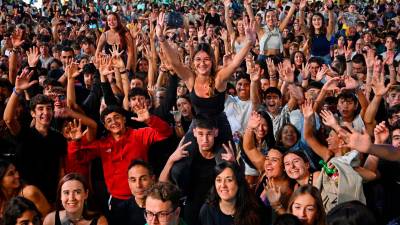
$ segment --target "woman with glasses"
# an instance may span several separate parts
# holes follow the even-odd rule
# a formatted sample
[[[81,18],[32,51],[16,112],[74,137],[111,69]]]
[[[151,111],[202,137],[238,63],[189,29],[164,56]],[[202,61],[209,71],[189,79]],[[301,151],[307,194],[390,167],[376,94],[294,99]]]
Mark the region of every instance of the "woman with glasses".
[[[207,203],[204,204],[199,215],[200,224],[205,225],[239,225],[265,224],[265,219],[263,218],[261,208],[258,203],[254,194],[250,190],[245,179],[244,175],[240,170],[239,165],[224,161],[215,167],[215,172],[216,174],[214,187],[212,189]]]
[[[59,225],[63,224],[86,225],[88,224],[93,225],[107,225],[108,223],[105,217],[88,211],[86,202],[89,194],[88,189],[88,185],[85,180],[80,174],[75,173],[71,173],[66,175],[61,179],[59,183],[57,192],[58,196],[58,200],[56,204],[56,208],[57,210],[47,215],[44,221],[43,225]]]

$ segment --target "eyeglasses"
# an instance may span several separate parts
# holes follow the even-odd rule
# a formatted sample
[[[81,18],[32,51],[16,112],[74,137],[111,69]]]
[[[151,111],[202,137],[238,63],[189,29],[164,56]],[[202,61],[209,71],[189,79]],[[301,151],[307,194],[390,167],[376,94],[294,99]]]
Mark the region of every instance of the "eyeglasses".
[[[175,212],[176,208],[168,212],[163,212],[163,211],[155,213],[152,212],[147,210],[144,211],[144,215],[146,219],[146,220],[151,221],[155,219],[156,217],[159,222],[167,222],[168,216]]]

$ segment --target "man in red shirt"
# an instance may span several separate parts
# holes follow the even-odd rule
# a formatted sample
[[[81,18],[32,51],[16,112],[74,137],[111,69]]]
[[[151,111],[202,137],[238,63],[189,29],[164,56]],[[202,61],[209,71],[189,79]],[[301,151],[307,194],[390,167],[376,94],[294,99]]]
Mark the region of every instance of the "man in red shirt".
[[[131,193],[129,188],[127,175],[128,167],[131,161],[137,159],[142,159],[147,161],[147,155],[149,146],[153,143],[168,138],[172,133],[172,129],[168,124],[156,116],[150,115],[144,103],[136,108],[137,117],[131,119],[146,123],[148,127],[137,129],[133,129],[126,127],[125,111],[121,108],[116,106],[109,106],[102,112],[101,117],[105,127],[110,132],[107,136],[89,143],[79,130],[78,134],[70,135],[72,140],[69,145],[67,154],[72,155],[81,162],[87,162],[97,157],[101,157],[103,168],[105,181],[110,197],[110,203],[111,225],[114,219],[113,215],[118,209],[120,205],[131,197]],[[74,129],[70,129],[70,134],[72,134]]]

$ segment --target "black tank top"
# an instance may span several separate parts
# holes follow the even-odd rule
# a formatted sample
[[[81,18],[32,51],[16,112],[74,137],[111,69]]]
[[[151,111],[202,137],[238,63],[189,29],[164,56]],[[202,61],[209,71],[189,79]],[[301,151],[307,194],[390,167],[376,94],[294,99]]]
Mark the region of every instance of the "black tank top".
[[[196,115],[199,115],[203,117],[208,118],[214,117],[220,114],[224,109],[225,95],[225,91],[221,92],[219,92],[215,89],[214,93],[216,93],[214,95],[208,98],[206,98],[198,97],[195,92],[194,87],[193,88],[189,95],[192,105],[196,113]]]
[[[56,211],[55,216],[55,225],[62,225],[61,222],[59,214],[59,211]],[[97,216],[93,218],[90,224],[91,225],[97,225],[97,222],[99,218],[98,216]]]

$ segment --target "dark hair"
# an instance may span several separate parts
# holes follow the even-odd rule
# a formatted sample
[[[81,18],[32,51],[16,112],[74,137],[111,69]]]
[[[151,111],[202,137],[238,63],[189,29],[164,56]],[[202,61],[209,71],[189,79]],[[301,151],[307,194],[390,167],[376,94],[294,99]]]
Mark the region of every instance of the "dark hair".
[[[97,69],[93,63],[87,63],[89,64],[85,64],[82,70],[82,74],[96,74],[98,70]]]
[[[147,162],[141,159],[134,159],[136,160],[132,160],[128,167],[128,171],[132,168],[136,166],[141,166],[147,169],[149,173],[150,176],[154,175],[154,172],[152,166]]]
[[[21,217],[24,212],[29,211],[33,211],[35,215],[34,218],[34,225],[40,225],[41,223],[41,215],[34,203],[27,199],[21,196],[17,196],[17,197],[12,198],[5,208],[3,214],[3,218],[2,224],[5,225],[14,225],[17,223],[17,219]]]
[[[309,163],[309,160],[305,153],[303,151],[295,150],[290,150],[286,152],[285,152],[283,156],[283,159],[286,155],[291,154],[293,154],[299,156],[305,163]]]
[[[398,105],[395,105],[389,108],[387,112],[388,118],[390,118],[395,114],[400,112],[400,104],[396,104]]]
[[[277,216],[274,223],[272,224],[275,225],[302,225],[302,222],[295,216],[292,214],[287,213]]]
[[[111,12],[106,16],[108,16],[112,15],[116,17],[117,23],[116,31],[118,34],[120,38],[121,42],[121,49],[125,49],[127,47],[127,43],[126,36],[125,36],[128,31],[127,30],[123,25],[121,21],[120,16],[117,14],[119,13]],[[109,28],[108,23],[107,21],[105,27],[105,32],[109,30],[110,30],[110,26]]]
[[[366,65],[365,57],[361,54],[355,54],[352,59],[353,64],[354,63],[361,64],[364,66]]]
[[[150,99],[150,97],[147,91],[142,88],[136,87],[134,88],[133,88],[129,91],[128,95],[128,99],[129,99],[136,96],[142,96],[146,98],[144,99]]]
[[[238,165],[234,163],[223,161],[215,167],[214,171],[215,173],[214,182],[218,175],[222,173],[226,169],[231,169],[234,175],[238,188],[235,198],[236,198],[235,205],[234,224],[238,225],[261,224],[260,212],[258,204],[255,196],[250,190],[246,181],[244,174]],[[218,208],[220,198],[214,185],[210,193],[207,203],[215,206]]]
[[[313,57],[309,58],[308,62],[309,64],[313,63],[317,63],[319,66],[323,66],[321,65],[323,64],[320,58],[316,57]]]
[[[0,78],[0,87],[6,88],[8,91],[12,91],[13,87],[13,86],[9,80],[4,78]]]
[[[295,52],[290,56],[290,60],[292,64],[295,64],[295,58],[296,54],[301,54],[301,55],[303,59],[303,63],[306,63],[306,59],[305,54],[301,51],[297,51]]]
[[[249,82],[251,82],[249,74],[242,72],[238,72],[235,81],[236,79],[236,83],[237,82],[242,79],[244,79],[248,81]]]
[[[194,56],[195,58],[196,54],[202,51],[206,53],[207,53],[211,60],[212,64],[209,81],[210,91],[210,96],[212,96],[214,95],[215,79],[217,67],[217,65],[215,65],[214,54],[213,48],[207,43],[199,43],[194,53],[192,61],[193,60],[194,62]]]
[[[198,116],[194,120],[194,126],[192,127],[197,128],[212,129],[217,128],[217,125],[215,119],[210,118],[206,118]]]
[[[274,87],[269,87],[269,89],[268,87],[264,93],[264,97],[265,96],[268,94],[272,94],[270,93],[276,94],[280,97],[278,98],[282,98],[282,94],[280,90],[278,88]]]
[[[15,165],[12,162],[5,159],[0,159],[0,182],[2,181],[5,176],[7,172],[7,171],[11,165]],[[0,202],[1,204],[0,206],[3,210],[4,208],[4,207],[8,201],[7,196],[5,196],[3,191],[0,191]],[[15,193],[19,193],[21,191],[17,190],[13,192]],[[22,187],[22,185],[20,185],[19,189],[23,188]],[[2,188],[0,184],[0,188],[3,189],[3,186]]]
[[[104,120],[107,115],[114,112],[119,114],[125,117],[126,115],[126,113],[124,109],[118,106],[114,105],[109,105],[111,106],[107,106],[102,112],[100,116],[102,122],[104,123]]]
[[[296,143],[298,142],[301,136],[301,134],[294,125],[290,123],[287,123],[283,125],[282,126],[279,130],[277,134],[276,142],[277,140],[277,145],[282,146],[284,146],[282,141],[283,131],[286,126],[289,126],[293,128],[294,129],[297,136],[297,140]],[[294,146],[289,146],[289,148],[292,147]]]
[[[265,110],[258,110],[258,113],[264,118],[266,122],[268,127],[268,131],[264,139],[266,142],[269,148],[273,146],[275,146],[276,143],[273,130],[273,123],[271,118]]]
[[[68,46],[64,46],[62,49],[62,51],[66,52],[70,52],[74,53],[74,49],[72,47]]]
[[[354,200],[354,201],[345,202],[337,205],[328,212],[327,217],[327,224],[330,225],[376,225],[377,223],[376,219],[371,211],[365,205],[358,201]]]
[[[30,101],[29,106],[31,111],[34,111],[37,105],[40,104],[46,104],[44,105],[50,104],[53,109],[53,100],[47,96],[42,94],[37,94],[37,95],[33,97]]]
[[[173,208],[174,209],[175,209],[179,206],[179,202],[181,195],[179,188],[171,183],[167,182],[157,182],[157,183],[153,185],[150,189],[146,191],[146,199],[149,197],[160,200],[164,202],[170,201]]]
[[[327,31],[325,22],[325,18],[324,17],[321,13],[317,12],[312,15],[311,20],[312,20],[313,17],[316,16],[320,17],[322,21],[320,30],[319,35],[325,35]],[[309,40],[311,44],[315,36],[316,37],[315,29],[311,21],[310,26],[309,35],[308,40],[309,38]],[[311,45],[312,44],[308,45],[311,46]]]
[[[325,225],[326,223],[326,215],[323,203],[320,192],[317,188],[309,184],[301,186],[295,190],[289,200],[288,209],[289,212],[292,213],[292,207],[297,197],[302,195],[307,194],[311,195],[314,199],[316,204],[317,214],[314,225]]]
[[[337,97],[338,103],[340,99],[350,100],[354,102],[357,106],[356,110],[354,112],[354,116],[357,116],[360,112],[360,105],[358,100],[356,96],[353,91],[342,91]]]

